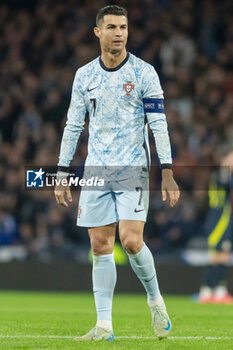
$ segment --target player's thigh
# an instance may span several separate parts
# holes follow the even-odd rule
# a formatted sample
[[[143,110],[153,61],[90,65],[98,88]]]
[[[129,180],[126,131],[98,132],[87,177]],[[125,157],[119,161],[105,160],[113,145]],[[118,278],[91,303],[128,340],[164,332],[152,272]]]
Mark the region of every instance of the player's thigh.
[[[100,227],[111,224],[117,221],[117,216],[115,204],[115,199],[110,191],[100,191],[98,190],[94,191],[82,190],[80,196],[78,210],[77,225],[87,227]]]
[[[121,220],[125,220],[140,221],[145,222],[147,217],[148,210],[149,204],[149,197],[148,180],[146,177],[135,182],[135,184],[131,186],[130,190],[115,191],[116,209],[119,221]],[[124,186],[121,187],[124,189]]]

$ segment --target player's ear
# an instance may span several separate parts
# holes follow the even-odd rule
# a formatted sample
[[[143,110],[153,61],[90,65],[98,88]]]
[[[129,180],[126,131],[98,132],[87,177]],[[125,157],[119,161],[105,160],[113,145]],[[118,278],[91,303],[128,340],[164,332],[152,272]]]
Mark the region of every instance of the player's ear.
[[[100,29],[98,27],[94,27],[94,33],[99,39],[100,35]]]

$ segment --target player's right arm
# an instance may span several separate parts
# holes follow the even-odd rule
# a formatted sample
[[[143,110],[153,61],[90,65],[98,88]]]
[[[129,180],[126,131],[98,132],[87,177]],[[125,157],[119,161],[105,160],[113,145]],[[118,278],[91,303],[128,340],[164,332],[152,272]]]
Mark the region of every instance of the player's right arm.
[[[54,192],[56,200],[58,204],[64,206],[64,207],[68,207],[68,203],[66,202],[65,197],[67,197],[68,201],[71,202],[72,202],[72,197],[69,185],[63,185],[61,181],[58,186],[56,184]],[[57,179],[60,180],[67,179],[68,172],[57,171]]]
[[[84,129],[86,109],[80,74],[80,71],[78,70],[75,76],[72,89],[71,101],[68,112],[66,125],[63,134],[60,151],[57,178],[66,178],[69,172],[69,167],[74,155],[77,145],[78,140],[83,129]],[[65,200],[65,195],[69,201],[72,201],[72,198],[69,186],[64,186],[60,185],[56,186],[54,192],[57,203],[67,208],[68,204]]]

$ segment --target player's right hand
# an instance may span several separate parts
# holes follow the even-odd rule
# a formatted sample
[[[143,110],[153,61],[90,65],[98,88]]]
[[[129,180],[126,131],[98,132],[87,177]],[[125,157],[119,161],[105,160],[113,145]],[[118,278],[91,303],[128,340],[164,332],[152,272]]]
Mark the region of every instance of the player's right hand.
[[[62,206],[67,207],[70,205],[65,201],[65,195],[70,203],[71,201],[72,203],[72,197],[69,185],[68,184],[65,186],[61,184],[57,185],[56,184],[54,192],[57,203]]]

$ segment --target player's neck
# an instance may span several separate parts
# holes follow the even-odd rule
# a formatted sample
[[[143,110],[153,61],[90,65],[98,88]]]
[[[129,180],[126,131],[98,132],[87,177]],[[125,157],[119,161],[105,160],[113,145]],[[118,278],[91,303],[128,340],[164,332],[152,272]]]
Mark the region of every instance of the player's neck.
[[[106,67],[109,68],[114,68],[121,64],[123,62],[127,55],[126,49],[123,50],[123,51],[114,54],[109,52],[104,52],[106,51],[102,50],[101,55],[101,59]]]

